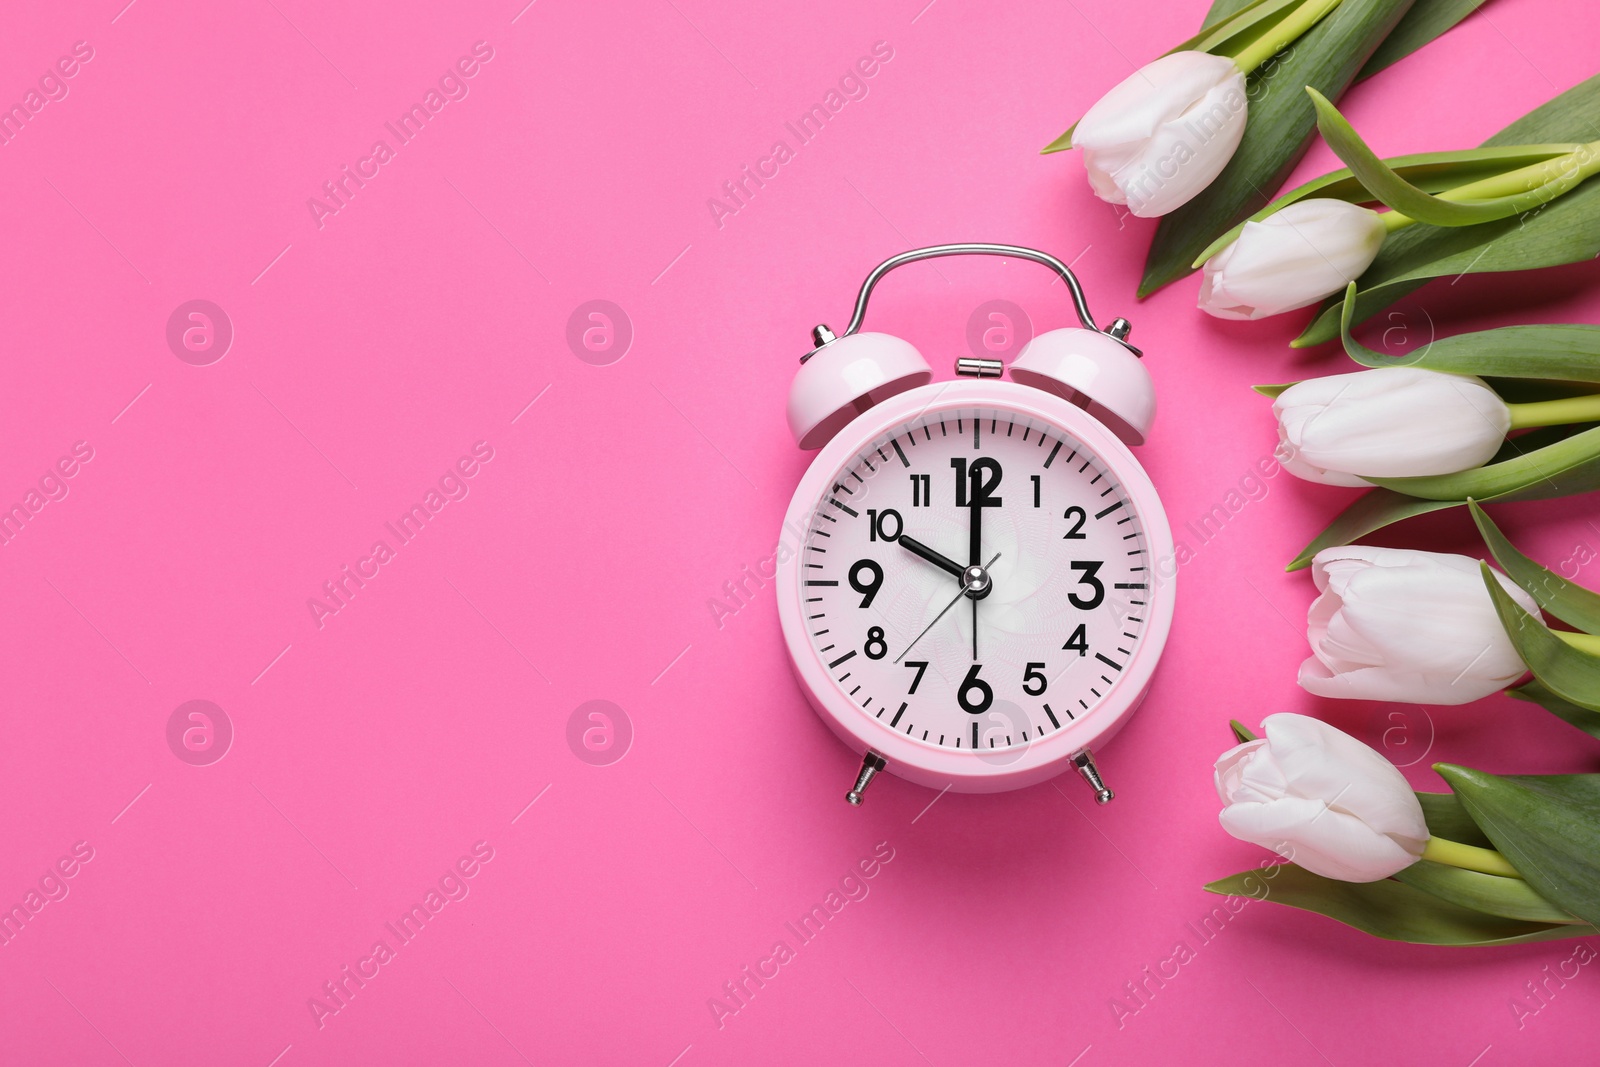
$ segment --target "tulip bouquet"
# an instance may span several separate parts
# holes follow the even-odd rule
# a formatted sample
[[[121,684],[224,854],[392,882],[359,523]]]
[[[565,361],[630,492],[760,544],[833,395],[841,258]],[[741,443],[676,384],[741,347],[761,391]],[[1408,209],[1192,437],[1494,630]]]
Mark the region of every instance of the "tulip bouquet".
[[[1261,738],[1234,722],[1238,745],[1218,758],[1214,771],[1223,827],[1236,838],[1269,848],[1290,862],[1262,866],[1207,885],[1209,892],[1262,899],[1322,914],[1384,939],[1439,945],[1484,945],[1591,936],[1600,933],[1600,775],[1499,776],[1448,764],[1434,765],[1452,793],[1413,792],[1398,770],[1374,750],[1322,721],[1292,713],[1267,716]]]
[[[1299,348],[1330,340],[1352,321],[1362,321],[1434,277],[1538,268],[1594,258],[1600,251],[1600,184],[1585,181],[1600,169],[1600,142],[1581,140],[1595,135],[1592,117],[1600,106],[1600,75],[1555,98],[1475,149],[1379,159],[1316,87],[1306,86],[1322,136],[1347,167],[1285,193],[1202,250],[1192,264],[1204,271],[1198,306],[1221,318],[1255,319],[1325,302],[1308,327],[1290,344]],[[1363,205],[1376,202],[1390,209],[1380,213]],[[1346,291],[1359,278],[1359,290]]]
[[[1479,6],[1483,0],[1216,0],[1200,32],[1116,85],[1069,130],[1042,150],[1047,153],[1080,147],[1095,194],[1142,217],[1163,216],[1147,260],[1140,296],[1192,272],[1195,255],[1217,234],[1242,219],[1268,199],[1262,190],[1277,189],[1310,145],[1316,114],[1299,91],[1305,85],[1335,99],[1353,82],[1377,72],[1438,36]]]

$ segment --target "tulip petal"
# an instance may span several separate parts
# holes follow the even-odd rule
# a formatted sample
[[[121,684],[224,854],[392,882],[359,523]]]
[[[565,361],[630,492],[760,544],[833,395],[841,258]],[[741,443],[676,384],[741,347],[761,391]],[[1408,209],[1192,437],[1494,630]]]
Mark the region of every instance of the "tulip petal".
[[[1272,803],[1230,806],[1219,815],[1223,828],[1234,837],[1269,848],[1311,872],[1344,881],[1367,882],[1386,878],[1416,861],[1421,852],[1420,845],[1414,855],[1394,840],[1367,827],[1356,817],[1329,809],[1322,801],[1290,796]]]

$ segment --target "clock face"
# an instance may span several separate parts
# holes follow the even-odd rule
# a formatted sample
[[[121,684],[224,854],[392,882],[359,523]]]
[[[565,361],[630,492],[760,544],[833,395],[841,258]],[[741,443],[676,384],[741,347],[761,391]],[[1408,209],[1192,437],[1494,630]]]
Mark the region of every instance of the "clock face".
[[[812,508],[799,555],[799,604],[809,639],[833,684],[862,713],[916,743],[1003,759],[1093,713],[1117,685],[1146,632],[1152,580],[1146,532],[1132,494],[1107,462],[1060,426],[999,406],[927,409],[862,447],[838,470]]]

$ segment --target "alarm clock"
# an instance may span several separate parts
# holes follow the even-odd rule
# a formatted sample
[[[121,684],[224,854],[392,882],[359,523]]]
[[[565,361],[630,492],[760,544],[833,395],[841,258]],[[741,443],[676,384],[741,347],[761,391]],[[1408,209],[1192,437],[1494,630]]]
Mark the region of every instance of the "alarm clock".
[[[1172,534],[1154,485],[1129,448],[1142,444],[1156,414],[1153,383],[1120,317],[1103,329],[1094,325],[1082,288],[1067,265],[1042,251],[1009,245],[953,244],[911,250],[882,262],[866,277],[843,335],[819,324],[788,395],[788,423],[800,448],[817,451],[787,509],[776,583],[782,629],[797,679],[821,719],[863,759],[846,801],[859,806],[870,782],[883,770],[930,789],[980,793],[1018,789],[1075,768],[1102,804],[1113,798],[1093,754],[1121,728],[1142,701],[1169,633],[1175,591]],[[905,339],[861,329],[872,290],[889,271],[916,260],[973,254],[1015,257],[1049,266],[1065,283],[1083,328],[1054,329],[1031,339],[1009,364],[989,358],[957,358],[954,381],[933,382],[929,363]]]

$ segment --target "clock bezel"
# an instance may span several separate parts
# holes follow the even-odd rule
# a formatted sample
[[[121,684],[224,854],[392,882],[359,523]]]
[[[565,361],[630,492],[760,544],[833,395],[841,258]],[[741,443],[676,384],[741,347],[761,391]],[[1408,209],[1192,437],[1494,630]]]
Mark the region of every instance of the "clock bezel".
[[[1140,517],[1152,567],[1172,569],[1171,575],[1152,571],[1144,633],[1113,688],[1083,715],[1041,739],[1008,749],[1003,756],[983,750],[936,749],[896,732],[854,702],[829,673],[804,624],[800,544],[778,567],[777,597],[780,620],[792,666],[810,703],[822,719],[858,756],[872,750],[886,759],[889,772],[923,786],[960,792],[999,792],[1044,781],[1071,768],[1071,755],[1109,740],[1125,723],[1143,699],[1170,632],[1176,581],[1174,547],[1170,526],[1154,484],[1131,450],[1107,427],[1081,408],[1036,388],[1002,380],[935,382],[895,395],[856,417],[818,452],[796,488],[785,516],[784,536],[804,536],[816,507],[831,487],[837,474],[880,436],[923,415],[972,406],[996,407],[1044,422],[1081,441],[1113,472]]]

